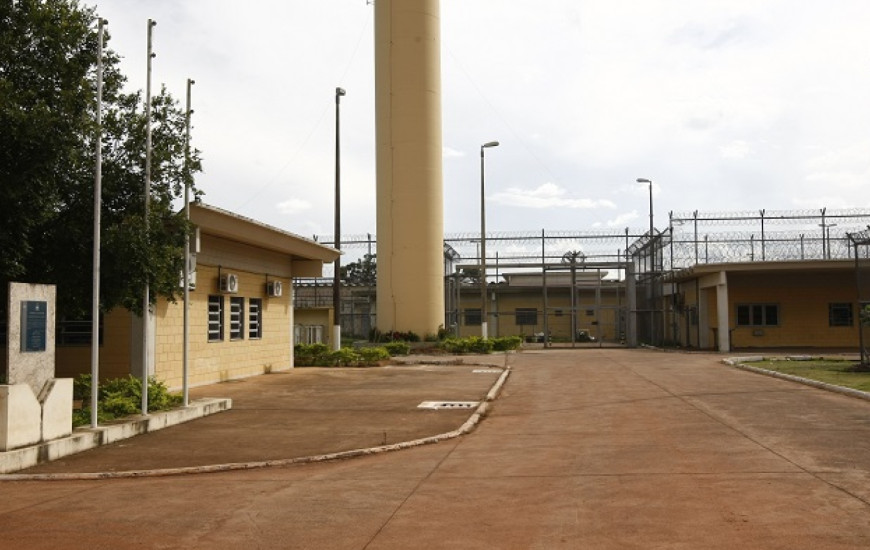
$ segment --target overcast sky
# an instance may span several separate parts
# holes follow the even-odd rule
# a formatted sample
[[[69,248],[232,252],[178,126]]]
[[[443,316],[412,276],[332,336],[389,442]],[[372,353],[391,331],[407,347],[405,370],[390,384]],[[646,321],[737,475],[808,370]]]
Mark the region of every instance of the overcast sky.
[[[861,0],[441,0],[445,232],[479,232],[479,145],[495,139],[502,143],[486,155],[488,231],[591,230],[648,227],[648,187],[635,181],[639,177],[653,179],[656,227],[667,227],[667,212],[870,208],[870,1]],[[194,78],[192,143],[202,151],[205,171],[196,179],[206,202],[304,236],[333,234],[334,142],[334,89],[339,85],[348,91],[341,104],[342,152],[342,234],[375,233],[373,7],[364,0],[82,0],[109,20],[110,47],[121,55],[131,89],[145,88],[146,19],[155,19],[153,89],[164,83],[183,104],[186,78]]]

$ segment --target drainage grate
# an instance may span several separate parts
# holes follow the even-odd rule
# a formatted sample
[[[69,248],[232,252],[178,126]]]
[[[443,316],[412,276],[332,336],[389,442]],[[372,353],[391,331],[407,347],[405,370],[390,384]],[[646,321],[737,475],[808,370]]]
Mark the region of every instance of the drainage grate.
[[[471,372],[473,373],[481,373],[488,374],[497,373],[501,373],[502,371],[498,369],[476,369]]]
[[[471,401],[424,401],[418,405],[418,408],[424,409],[437,410],[466,409],[471,409],[476,407],[480,403]]]

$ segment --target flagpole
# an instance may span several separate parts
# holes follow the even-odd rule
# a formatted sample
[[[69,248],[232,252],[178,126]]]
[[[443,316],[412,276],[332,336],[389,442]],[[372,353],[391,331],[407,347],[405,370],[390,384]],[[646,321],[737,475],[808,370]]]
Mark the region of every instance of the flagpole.
[[[147,31],[147,67],[146,90],[146,149],[145,172],[144,201],[144,227],[146,235],[146,247],[150,244],[149,231],[151,176],[152,137],[151,120],[151,70],[153,54],[152,49],[152,31],[157,22],[148,18]],[[149,366],[148,361],[150,309],[150,293],[148,277],[146,273],[144,290],[142,318],[143,322],[142,338],[143,342],[142,357],[142,368],[141,411],[143,415],[148,415],[148,384]]]
[[[191,262],[189,225],[190,221],[190,169],[189,165],[190,157],[190,121],[192,112],[191,107],[191,86],[196,82],[188,78],[187,83],[185,134],[184,181],[184,209],[186,224],[185,231],[184,254],[183,295],[183,406],[187,407],[189,403],[189,332],[190,266]]]
[[[94,202],[92,303],[91,349],[91,427],[95,429],[98,425],[99,365],[99,316],[101,255],[100,257],[101,209],[102,143],[102,104],[104,27],[108,22],[104,19],[99,17],[98,26],[97,69],[96,84],[96,135]]]

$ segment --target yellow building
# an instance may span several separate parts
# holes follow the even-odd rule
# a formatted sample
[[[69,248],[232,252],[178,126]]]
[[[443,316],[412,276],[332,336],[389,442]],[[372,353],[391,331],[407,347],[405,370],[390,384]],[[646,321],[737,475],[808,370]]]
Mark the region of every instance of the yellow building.
[[[674,292],[665,292],[659,308],[665,312],[664,331],[684,346],[723,351],[758,348],[808,348],[855,349],[859,338],[859,307],[854,263],[848,260],[810,260],[804,261],[757,262],[697,265],[675,274]],[[870,296],[865,288],[861,296]]]
[[[608,271],[591,270],[575,272],[573,294],[571,287],[571,274],[565,271],[551,272],[544,276],[542,272],[502,273],[503,282],[487,285],[488,336],[495,337],[519,335],[530,341],[548,333],[552,342],[572,342],[572,328],[575,333],[574,341],[592,340],[618,343],[624,339],[624,321],[625,295],[623,282],[607,278]],[[477,284],[461,285],[459,304],[458,332],[461,337],[480,336],[482,294]]]
[[[292,277],[320,277],[323,264],[333,262],[340,252],[310,240],[211,206],[191,204],[191,222],[198,228],[195,283],[190,292],[188,373],[191,387],[293,367],[294,317],[292,302]],[[183,301],[158,300],[148,320],[148,339],[143,337],[142,318],[120,308],[106,313],[101,322],[100,378],[113,378],[130,374],[140,376],[142,372],[143,342],[147,342],[147,371],[175,390],[183,385]],[[67,341],[60,331],[57,349],[57,377],[67,377],[90,371],[90,345],[84,345],[73,329]]]

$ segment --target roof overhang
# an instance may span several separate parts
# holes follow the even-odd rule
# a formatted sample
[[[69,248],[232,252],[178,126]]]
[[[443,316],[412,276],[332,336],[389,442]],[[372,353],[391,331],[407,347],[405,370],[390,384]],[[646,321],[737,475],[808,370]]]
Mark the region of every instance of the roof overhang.
[[[215,236],[287,255],[294,261],[311,260],[330,264],[341,255],[341,251],[318,243],[312,240],[253,220],[210,205],[195,202],[190,204],[190,221],[199,228],[202,233]]]
[[[739,262],[735,263],[697,264],[691,267],[675,272],[674,277],[675,281],[686,281],[721,272],[754,274],[782,272],[800,272],[805,273],[809,272],[838,271],[849,270],[853,268],[853,263],[849,260],[793,260],[789,261]]]

